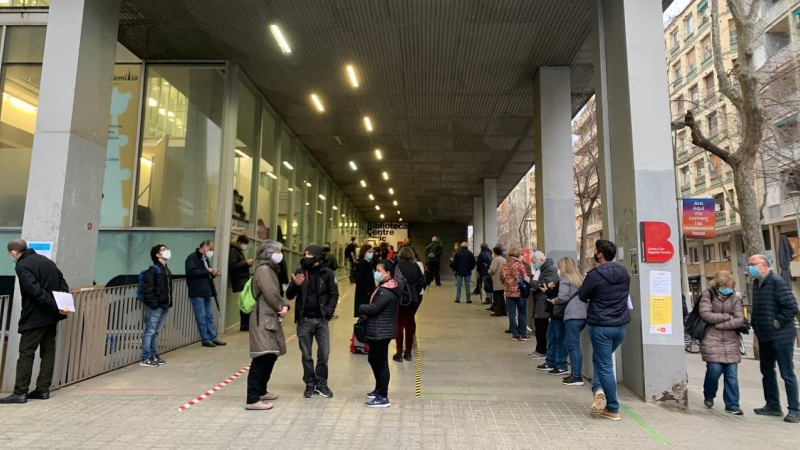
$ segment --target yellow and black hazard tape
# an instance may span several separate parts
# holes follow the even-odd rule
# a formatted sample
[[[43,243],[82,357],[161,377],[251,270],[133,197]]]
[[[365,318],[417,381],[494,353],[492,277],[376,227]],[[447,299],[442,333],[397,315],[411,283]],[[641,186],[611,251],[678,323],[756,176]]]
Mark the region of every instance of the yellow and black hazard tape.
[[[422,353],[420,345],[419,328],[416,316],[415,317],[416,330],[415,335],[416,359],[415,389],[415,398],[421,398],[421,367]]]

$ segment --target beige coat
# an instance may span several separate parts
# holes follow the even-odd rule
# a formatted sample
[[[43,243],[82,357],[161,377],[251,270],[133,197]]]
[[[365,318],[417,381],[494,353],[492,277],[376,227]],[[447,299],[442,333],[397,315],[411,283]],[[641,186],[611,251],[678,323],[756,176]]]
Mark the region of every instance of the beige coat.
[[[493,289],[496,291],[500,291],[505,290],[500,275],[500,269],[502,265],[506,263],[506,259],[501,256],[494,255],[491,264],[489,268],[489,273],[492,278]]]
[[[739,363],[741,359],[738,331],[744,323],[742,297],[737,292],[727,299],[712,288],[704,291],[700,299],[699,312],[702,319],[708,324],[705,335],[700,344],[700,349],[703,361],[726,364]]]
[[[250,356],[254,358],[270,353],[280,355],[286,354],[286,344],[284,334],[278,313],[288,304],[281,295],[277,274],[278,266],[271,262],[259,264],[254,272],[252,285],[253,293],[257,300],[256,307],[250,316],[249,332],[250,346]]]

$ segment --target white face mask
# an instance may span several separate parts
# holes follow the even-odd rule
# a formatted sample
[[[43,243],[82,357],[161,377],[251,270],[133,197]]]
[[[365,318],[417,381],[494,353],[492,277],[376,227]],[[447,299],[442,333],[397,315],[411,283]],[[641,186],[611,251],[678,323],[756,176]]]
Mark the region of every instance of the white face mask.
[[[213,250],[210,250],[206,252],[205,256],[209,259],[213,257]]]
[[[167,249],[163,251],[161,255],[161,258],[165,260],[169,260],[171,257],[171,251],[168,249]]]
[[[271,255],[271,259],[275,264],[279,264],[283,259],[283,254],[281,253],[274,253]]]
[[[246,250],[248,246],[247,244],[241,244],[241,246],[240,246],[242,251],[246,251]]]

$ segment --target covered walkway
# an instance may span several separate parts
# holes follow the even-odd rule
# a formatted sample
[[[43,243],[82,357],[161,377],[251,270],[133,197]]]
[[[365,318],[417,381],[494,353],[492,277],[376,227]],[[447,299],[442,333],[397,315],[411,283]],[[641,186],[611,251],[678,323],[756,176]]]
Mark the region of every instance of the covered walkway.
[[[702,408],[699,387],[704,368],[696,354],[690,356],[690,413],[675,412],[641,402],[622,388],[623,420],[615,423],[589,416],[590,387],[567,387],[560,384],[560,379],[535,370],[535,363],[526,357],[534,343],[512,342],[504,332],[505,318],[490,318],[481,304],[453,304],[453,284],[446,283],[427,294],[419,313],[419,338],[421,354],[421,397],[415,398],[416,362],[391,363],[390,409],[372,410],[363,407],[364,395],[371,387],[372,376],[365,356],[350,355],[347,347],[351,329],[352,293],[349,286],[341,285],[344,296],[338,311],[341,317],[331,322],[332,341],[330,383],[335,395],[332,399],[302,397],[301,368],[296,340],[289,343],[287,355],[279,359],[268,389],[280,395],[272,412],[244,411],[245,375],[181,413],[179,407],[222,382],[249,363],[247,333],[227,334],[228,347],[209,349],[194,345],[164,355],[168,365],[155,369],[132,366],[56,391],[48,402],[30,401],[27,405],[3,408],[0,418],[0,448],[176,448],[389,449],[656,448],[663,445],[700,448],[752,448],[771,444],[780,447],[795,443],[780,420],[753,416],[751,407],[760,406],[756,361],[743,361],[740,374],[745,415],[742,419]],[[293,323],[285,324],[287,338],[293,335]]]

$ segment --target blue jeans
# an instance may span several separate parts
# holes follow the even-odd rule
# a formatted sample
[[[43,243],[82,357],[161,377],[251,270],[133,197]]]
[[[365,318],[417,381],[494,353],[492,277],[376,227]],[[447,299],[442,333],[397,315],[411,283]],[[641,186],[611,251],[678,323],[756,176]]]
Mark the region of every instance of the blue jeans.
[[[508,297],[506,298],[509,323],[509,328],[512,336],[516,336],[527,335],[527,299],[518,297]]]
[[[457,278],[456,287],[457,288],[456,295],[456,300],[461,300],[461,294],[462,282],[466,283],[464,287],[466,292],[466,300],[469,304],[471,301],[471,293],[470,289],[471,275],[463,276],[457,274]]]
[[[613,353],[621,344],[624,339],[626,330],[624,325],[617,327],[612,327],[590,326],[589,334],[593,349],[593,366],[594,374],[593,379],[592,392],[594,393],[600,390],[604,391],[607,402],[606,410],[615,413],[619,412],[619,403],[617,397],[617,385],[613,368]]]
[[[567,366],[566,358],[567,354],[565,343],[565,330],[564,321],[560,319],[552,319],[551,317],[547,331],[547,341],[548,345],[547,349],[545,362],[550,366],[556,368],[566,370]]]
[[[217,339],[217,333],[215,329],[213,318],[213,311],[210,297],[193,297],[191,301],[200,336],[203,343]]]
[[[143,335],[142,350],[142,360],[146,360],[154,357],[158,355],[157,346],[158,348],[158,337],[165,324],[165,321],[168,315],[169,310],[160,308],[154,309],[146,307],[145,328]]]
[[[563,322],[565,330],[565,337],[564,341],[565,349],[570,358],[571,368],[571,374],[573,377],[580,378],[582,370],[582,354],[580,344],[580,337],[581,331],[585,328],[587,321],[584,319],[571,319]]]
[[[724,374],[724,383],[723,398],[726,410],[739,410],[739,404],[738,364],[727,364],[708,362],[703,387],[705,400],[712,400],[716,397],[720,376]]]
[[[794,341],[782,342],[769,342],[759,341],[760,359],[760,365],[764,395],[767,406],[780,407],[780,394],[775,369],[776,361],[779,368],[781,376],[784,380],[788,403],[788,410],[800,411],[800,404],[798,400],[798,383],[794,370],[793,357]]]

